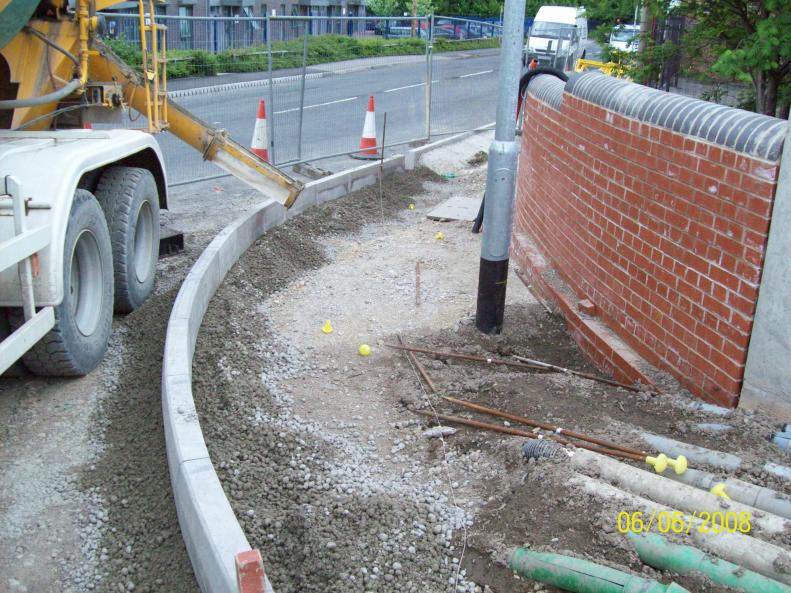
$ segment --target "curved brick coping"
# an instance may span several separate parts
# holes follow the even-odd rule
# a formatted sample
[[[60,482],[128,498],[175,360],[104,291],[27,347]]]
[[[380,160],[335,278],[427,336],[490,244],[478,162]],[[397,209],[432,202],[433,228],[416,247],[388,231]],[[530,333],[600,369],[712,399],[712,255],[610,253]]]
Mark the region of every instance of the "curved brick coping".
[[[573,96],[634,119],[665,128],[765,160],[775,162],[779,160],[785,135],[787,124],[784,120],[696,99],[669,93],[605,75],[597,71],[572,74],[564,89],[547,81],[548,76],[540,76],[531,81],[528,91],[533,96],[559,110],[562,101],[563,90]]]
[[[268,200],[221,231],[203,252],[183,282],[173,306],[167,327],[162,374],[162,405],[168,463],[173,493],[182,534],[200,588],[203,593],[237,593],[235,558],[238,553],[250,550],[250,546],[225,495],[206,448],[191,390],[191,368],[198,332],[210,300],[228,272],[242,254],[265,232],[312,206],[344,196],[350,192],[375,182],[378,178],[379,162],[373,162],[308,183],[294,206],[288,211],[276,201]],[[399,155],[383,160],[385,174],[404,169],[404,155]],[[267,580],[267,592],[271,593],[271,586]]]
[[[535,98],[551,106],[557,110],[561,108],[565,83],[554,75],[542,74],[531,80],[528,89],[528,93]]]

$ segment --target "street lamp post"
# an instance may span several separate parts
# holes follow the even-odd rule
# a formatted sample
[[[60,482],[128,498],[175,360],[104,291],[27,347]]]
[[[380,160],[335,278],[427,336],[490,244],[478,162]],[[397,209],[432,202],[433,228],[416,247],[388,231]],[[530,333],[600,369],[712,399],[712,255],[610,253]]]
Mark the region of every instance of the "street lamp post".
[[[481,332],[489,334],[501,332],[503,323],[508,272],[518,148],[515,140],[516,106],[520,75],[524,22],[525,0],[506,0],[504,10],[503,33],[499,75],[497,117],[494,141],[490,144],[485,200],[476,315],[476,326]]]

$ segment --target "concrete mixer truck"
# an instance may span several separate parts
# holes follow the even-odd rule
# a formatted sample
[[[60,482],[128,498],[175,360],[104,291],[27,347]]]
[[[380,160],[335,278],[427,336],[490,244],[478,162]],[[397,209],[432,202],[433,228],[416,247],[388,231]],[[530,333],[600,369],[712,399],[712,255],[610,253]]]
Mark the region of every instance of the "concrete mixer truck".
[[[167,207],[167,174],[154,133],[171,132],[212,162],[288,208],[301,192],[301,184],[232,140],[224,130],[211,127],[167,99],[166,28],[155,22],[153,0],[141,0],[138,5],[142,64],[124,64],[102,40],[102,11],[120,0],[0,0],[0,373],[21,359],[30,371],[42,375],[77,376],[90,372],[105,354],[114,312],[127,313],[139,307],[152,292],[159,248],[159,210]],[[130,109],[141,113],[144,129],[124,129],[121,116]],[[93,122],[102,122],[105,129],[90,129]]]

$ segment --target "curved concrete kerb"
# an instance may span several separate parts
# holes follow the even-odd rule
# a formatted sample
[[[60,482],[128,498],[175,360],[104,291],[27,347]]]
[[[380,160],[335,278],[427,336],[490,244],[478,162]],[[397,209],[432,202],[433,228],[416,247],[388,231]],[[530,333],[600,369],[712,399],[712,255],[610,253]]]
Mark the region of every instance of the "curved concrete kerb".
[[[240,591],[237,579],[237,559],[241,557],[247,575],[251,571],[265,582],[265,592],[271,593],[272,589],[261,567],[260,574],[249,562],[250,546],[224,493],[207,451],[194,402],[191,386],[192,361],[199,329],[210,300],[228,272],[242,254],[265,232],[312,206],[338,198],[376,181],[380,164],[376,162],[345,171],[307,184],[295,206],[288,211],[276,201],[268,200],[223,229],[204,251],[184,280],[174,304],[167,327],[162,374],[162,404],[168,462],[173,493],[182,534],[198,583],[203,593],[236,593]],[[404,169],[404,155],[399,155],[383,160],[385,174]]]
[[[210,243],[184,280],[171,312],[166,335],[162,381],[162,401],[167,453],[173,492],[182,533],[199,586],[204,593],[228,593],[238,591],[235,559],[238,553],[249,551],[250,546],[224,493],[207,451],[195,407],[191,386],[191,366],[199,328],[211,298],[230,268],[258,237],[286,219],[286,210],[271,199],[227,227]],[[267,580],[267,591],[271,590]]]

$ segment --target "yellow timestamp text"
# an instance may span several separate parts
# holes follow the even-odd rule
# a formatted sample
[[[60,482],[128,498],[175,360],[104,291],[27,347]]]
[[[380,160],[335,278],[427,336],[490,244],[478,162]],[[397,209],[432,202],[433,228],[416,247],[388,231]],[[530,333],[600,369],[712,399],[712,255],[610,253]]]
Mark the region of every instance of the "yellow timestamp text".
[[[702,533],[749,533],[751,529],[751,517],[749,512],[708,512],[704,511],[687,514],[677,511],[656,511],[650,514],[638,511],[634,512],[621,511],[617,517],[617,528],[620,533],[645,533],[655,529],[661,533],[688,533],[692,530]]]

